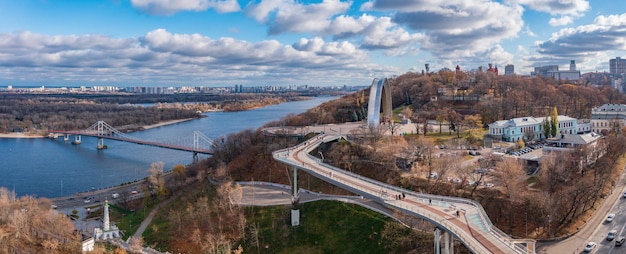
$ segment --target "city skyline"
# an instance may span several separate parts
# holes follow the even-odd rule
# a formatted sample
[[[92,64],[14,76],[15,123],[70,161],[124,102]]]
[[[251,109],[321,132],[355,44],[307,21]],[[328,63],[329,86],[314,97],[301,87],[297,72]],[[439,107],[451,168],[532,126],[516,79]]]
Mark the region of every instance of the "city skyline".
[[[335,0],[301,1],[277,0],[244,1],[224,0],[140,0],[56,1],[27,0],[0,2],[0,9],[4,10],[0,22],[0,86],[74,85],[157,86],[306,85],[366,85],[374,78],[398,75],[411,71],[420,73],[429,62],[431,71],[458,66],[465,71],[492,63],[504,70],[505,65],[514,64],[516,74],[528,75],[534,67],[555,64],[565,69],[573,59],[582,73],[609,70],[609,59],[626,56],[626,7],[610,1],[560,0],[474,0],[433,0],[343,1]]]

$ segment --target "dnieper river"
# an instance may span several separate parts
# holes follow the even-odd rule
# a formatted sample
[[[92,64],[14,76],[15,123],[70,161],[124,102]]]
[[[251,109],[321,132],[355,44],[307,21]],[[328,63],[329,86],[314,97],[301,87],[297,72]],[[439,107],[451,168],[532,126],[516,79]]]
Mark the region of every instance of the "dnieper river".
[[[13,190],[19,195],[34,195],[40,197],[51,197],[67,196],[78,192],[114,186],[146,177],[151,163],[161,161],[165,164],[165,171],[170,171],[175,164],[188,164],[192,162],[192,153],[109,140],[104,140],[109,149],[96,150],[97,138],[83,137],[81,145],[74,145],[58,140],[44,138],[28,139],[18,139],[0,138],[0,186]],[[319,97],[312,100],[289,102],[248,111],[232,112],[209,112],[204,114],[208,117],[127,134],[142,140],[172,142],[179,140],[192,141],[194,129],[213,139],[247,129],[255,129],[270,121],[278,120],[291,113],[298,114],[337,97]]]

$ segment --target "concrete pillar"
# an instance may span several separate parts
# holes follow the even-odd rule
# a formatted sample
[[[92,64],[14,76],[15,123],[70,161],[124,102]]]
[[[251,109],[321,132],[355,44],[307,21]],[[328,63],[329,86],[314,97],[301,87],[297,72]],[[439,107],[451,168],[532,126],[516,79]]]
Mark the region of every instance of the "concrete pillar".
[[[453,238],[451,234],[446,231],[445,230],[443,234],[444,244],[444,248],[443,253],[446,254],[452,254],[454,253],[453,249]]]
[[[434,237],[434,250],[435,254],[441,254],[440,242],[441,238],[441,231],[439,228],[435,228]]]
[[[293,188],[292,201],[291,218],[291,222],[292,226],[297,226],[300,224],[299,221],[300,214],[299,209],[299,199],[298,186],[297,167],[293,167]]]
[[[97,145],[97,149],[104,149],[107,147],[104,144],[104,138],[98,138]]]

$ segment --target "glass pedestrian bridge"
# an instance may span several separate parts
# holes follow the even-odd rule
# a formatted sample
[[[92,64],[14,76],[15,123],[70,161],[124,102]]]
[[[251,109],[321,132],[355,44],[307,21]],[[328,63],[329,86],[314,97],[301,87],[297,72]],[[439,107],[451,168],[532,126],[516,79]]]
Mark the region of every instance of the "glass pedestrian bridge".
[[[278,161],[291,166],[296,170],[302,170],[332,184],[378,202],[389,208],[422,218],[436,225],[435,236],[435,253],[453,253],[452,246],[452,237],[457,239],[465,245],[472,253],[535,253],[535,240],[529,239],[514,239],[495,227],[480,204],[474,200],[447,196],[441,196],[415,192],[368,178],[359,175],[321,162],[321,160],[309,154],[321,144],[342,138],[342,135],[320,134],[296,146],[272,152],[274,159]]]

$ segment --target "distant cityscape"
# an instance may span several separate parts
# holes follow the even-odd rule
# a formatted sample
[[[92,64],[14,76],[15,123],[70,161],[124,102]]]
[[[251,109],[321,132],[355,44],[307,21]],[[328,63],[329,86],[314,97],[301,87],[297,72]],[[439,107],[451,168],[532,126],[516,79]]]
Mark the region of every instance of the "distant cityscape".
[[[106,86],[99,86],[59,87],[48,87],[44,86],[34,87],[14,87],[10,85],[5,87],[0,87],[0,93],[16,93],[39,94],[66,94],[70,93],[77,94],[108,93],[155,94],[175,94],[194,93],[217,94],[257,93],[274,93],[297,92],[309,92],[316,93],[331,92],[335,91],[340,92],[351,92],[361,90],[368,86],[311,86],[307,85],[279,86],[250,86],[236,85],[232,87],[208,87],[200,86],[194,87],[190,86],[174,87],[152,87],[138,86],[128,87]]]
[[[626,59],[622,59],[621,57],[617,57],[609,60],[610,72],[598,72],[598,71],[581,74],[581,71],[577,67],[575,60],[571,60],[569,66],[568,70],[559,70],[559,65],[549,65],[534,67],[534,70],[529,73],[529,75],[518,75],[525,77],[539,76],[551,78],[562,81],[569,81],[575,84],[598,86],[610,86],[622,93],[626,93]],[[500,75],[497,65],[490,63],[489,62],[487,70],[484,70],[482,65],[471,71],[481,73],[485,71],[496,75],[496,76]],[[512,64],[506,64],[505,69],[504,76],[512,76],[517,75],[515,72],[515,66]],[[421,73],[430,73],[430,68],[429,64],[425,64],[425,72],[423,69]],[[439,71],[452,71],[450,68],[443,68]],[[462,71],[458,65],[456,68],[457,72]]]
[[[276,86],[250,86],[238,85],[222,87],[188,86],[175,87],[133,86],[128,87],[110,86],[16,86],[9,85],[0,88],[0,92],[23,93],[52,93],[56,94],[71,93],[121,93],[144,94],[170,94],[193,93],[222,94],[247,93],[272,93],[295,92],[314,92],[337,91],[347,92],[363,90],[368,86],[322,86],[300,85]],[[562,81],[569,81],[575,84],[598,86],[610,86],[622,93],[626,93],[626,59],[618,57],[609,60],[610,72],[590,72],[582,74],[577,67],[575,60],[571,60],[568,70],[559,70],[559,65],[548,65],[535,67],[528,75],[518,75],[526,77],[540,76]],[[490,63],[485,71],[482,66],[470,71],[480,73],[485,72],[500,75],[497,65]],[[516,76],[514,64],[506,64],[504,70],[504,76]],[[425,64],[425,70],[422,70],[422,74],[431,72],[429,64]],[[452,71],[450,68],[444,67],[438,71]],[[461,71],[460,67],[456,65],[456,72]]]

